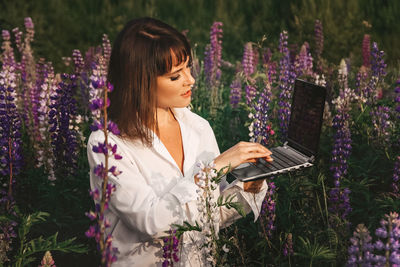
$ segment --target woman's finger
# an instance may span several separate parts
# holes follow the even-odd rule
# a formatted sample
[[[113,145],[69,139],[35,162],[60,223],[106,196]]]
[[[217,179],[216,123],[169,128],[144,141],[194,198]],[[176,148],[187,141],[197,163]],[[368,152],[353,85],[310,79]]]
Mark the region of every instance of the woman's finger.
[[[242,147],[242,151],[246,153],[262,153],[267,155],[271,155],[272,153],[271,151],[259,144],[254,143],[254,146],[253,144]]]

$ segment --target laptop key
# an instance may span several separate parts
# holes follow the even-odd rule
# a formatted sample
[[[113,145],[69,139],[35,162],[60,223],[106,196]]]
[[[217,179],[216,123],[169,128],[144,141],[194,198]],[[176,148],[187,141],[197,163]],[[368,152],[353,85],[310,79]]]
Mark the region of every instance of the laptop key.
[[[290,161],[286,160],[288,159],[283,159],[279,156],[281,155],[275,154],[275,155],[273,154],[271,155],[275,162],[276,162],[284,168],[285,168],[295,165],[297,165]]]
[[[280,158],[283,161],[288,161],[292,163],[291,165],[294,165],[303,164],[304,162],[290,156],[290,155],[280,152],[278,151],[279,150],[275,151],[273,155],[275,155],[275,156]]]
[[[260,164],[265,166],[266,167],[271,171],[275,171],[280,169],[282,168],[278,167],[274,164],[273,165],[274,161],[270,162],[268,162],[262,158],[259,158],[259,162]]]

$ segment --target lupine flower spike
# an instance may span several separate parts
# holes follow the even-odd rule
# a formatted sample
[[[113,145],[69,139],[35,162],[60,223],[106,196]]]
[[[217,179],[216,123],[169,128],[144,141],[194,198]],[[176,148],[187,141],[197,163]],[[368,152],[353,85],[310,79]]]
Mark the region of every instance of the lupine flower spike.
[[[95,104],[91,105],[92,112],[99,109],[102,114],[101,122],[97,121],[94,122],[95,127],[92,127],[93,131],[101,129],[104,133],[105,139],[104,143],[99,143],[98,146],[93,146],[93,152],[104,154],[105,160],[104,164],[102,163],[94,168],[94,172],[102,182],[102,189],[101,193],[97,188],[90,192],[90,193],[96,204],[94,213],[93,210],[85,214],[93,221],[97,219],[97,223],[91,226],[86,233],[87,237],[95,238],[95,239],[98,244],[98,248],[102,256],[101,261],[102,266],[110,266],[112,262],[116,261],[117,248],[112,248],[112,237],[110,234],[106,235],[105,230],[109,225],[107,218],[103,215],[108,206],[112,193],[116,190],[115,185],[108,182],[109,175],[118,176],[120,173],[115,166],[109,166],[109,157],[119,160],[123,158],[117,153],[117,146],[113,145],[108,142],[108,135],[110,131],[117,136],[119,133],[116,124],[108,120],[107,115],[107,108],[109,104],[108,97],[108,93],[113,90],[113,86],[108,83],[107,85],[103,85],[104,99],[95,99]]]

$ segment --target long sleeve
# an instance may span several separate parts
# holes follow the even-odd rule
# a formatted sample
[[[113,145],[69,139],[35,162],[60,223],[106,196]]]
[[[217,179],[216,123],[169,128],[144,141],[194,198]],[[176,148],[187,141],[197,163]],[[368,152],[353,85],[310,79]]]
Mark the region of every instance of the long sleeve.
[[[170,189],[160,197],[142,176],[138,167],[123,150],[120,145],[117,150],[122,156],[122,160],[116,160],[110,156],[109,161],[109,166],[116,166],[118,170],[122,172],[118,177],[110,175],[109,182],[116,184],[116,191],[112,194],[109,207],[110,211],[114,213],[130,228],[144,233],[153,237],[163,235],[163,231],[168,230],[172,223],[181,224],[186,218],[183,209],[183,204],[195,199],[197,186],[186,179],[175,180],[171,178]],[[104,161],[104,155],[92,152],[92,147],[105,139],[99,138],[90,138],[87,149],[89,162],[92,171],[96,165]],[[91,170],[91,187],[101,188],[101,179],[95,176]],[[113,138],[109,138],[109,141],[114,144]]]
[[[229,195],[234,195],[233,201],[241,203],[243,205],[244,211],[247,215],[252,210],[256,221],[259,215],[262,203],[268,188],[267,183],[264,181],[259,193],[254,194],[249,192],[244,192],[244,183],[238,180],[235,181],[230,184],[227,183],[225,177],[224,177],[219,185],[219,189],[214,192],[214,197],[218,198],[221,194],[225,200]],[[210,161],[216,158],[220,153],[216,139],[213,130],[208,123],[208,127],[205,127],[204,134],[210,137],[205,145],[208,151],[213,151],[209,160]],[[221,227],[226,227],[233,223],[236,220],[242,216],[234,209],[232,208],[229,209],[225,206],[220,208]],[[192,202],[192,209],[194,209],[196,204]]]

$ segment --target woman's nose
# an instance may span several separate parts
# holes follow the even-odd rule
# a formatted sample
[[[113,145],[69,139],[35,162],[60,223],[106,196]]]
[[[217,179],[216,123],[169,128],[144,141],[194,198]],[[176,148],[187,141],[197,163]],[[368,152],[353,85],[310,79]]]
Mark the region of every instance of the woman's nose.
[[[191,73],[190,68],[189,68],[184,72],[185,74],[185,84],[189,85],[193,85],[195,83],[195,79],[193,77]]]

